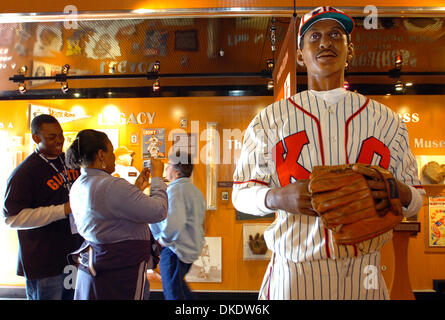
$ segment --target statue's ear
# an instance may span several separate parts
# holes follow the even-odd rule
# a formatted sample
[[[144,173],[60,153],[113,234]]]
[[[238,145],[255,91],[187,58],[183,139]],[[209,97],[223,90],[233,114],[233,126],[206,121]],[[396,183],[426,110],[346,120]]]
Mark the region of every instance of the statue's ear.
[[[302,67],[304,67],[305,63],[304,64],[303,54],[301,50],[302,49],[297,49],[296,60],[297,63]]]

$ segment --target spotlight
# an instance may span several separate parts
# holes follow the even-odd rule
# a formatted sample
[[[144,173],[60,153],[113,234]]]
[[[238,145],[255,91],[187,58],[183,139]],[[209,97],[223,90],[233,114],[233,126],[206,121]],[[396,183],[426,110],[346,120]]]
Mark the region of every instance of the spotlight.
[[[399,70],[402,68],[403,59],[402,61],[402,56],[400,54],[397,54],[396,58],[395,56],[395,67],[398,71]]]
[[[399,79],[395,84],[395,90],[398,91],[402,91],[404,88],[403,84]]]
[[[62,74],[68,74],[70,67],[68,64],[65,64],[62,68]]]
[[[23,83],[19,83],[18,89],[21,94],[23,94],[27,92],[26,86],[24,82]]]
[[[153,72],[159,72],[160,70],[160,62],[158,61],[156,61],[153,66]]]
[[[274,60],[272,59],[268,59],[266,65],[267,69],[270,71],[272,71],[274,68]]]
[[[69,88],[68,83],[66,82],[62,82],[61,85],[61,91],[64,93],[68,92]]]
[[[344,86],[344,89],[349,90],[350,86],[349,82],[346,80],[344,82],[343,88]]]
[[[160,89],[160,83],[159,79],[158,79],[154,81],[153,86],[153,92],[158,92]]]
[[[274,84],[273,80],[269,80],[271,81],[268,81],[267,85],[267,89],[270,90],[272,90],[274,88]]]
[[[411,87],[413,84],[413,82],[409,82],[411,81],[405,83],[406,88],[407,87]]]
[[[22,75],[26,74],[27,70],[28,70],[27,66],[22,66],[19,71],[19,74],[23,74]]]

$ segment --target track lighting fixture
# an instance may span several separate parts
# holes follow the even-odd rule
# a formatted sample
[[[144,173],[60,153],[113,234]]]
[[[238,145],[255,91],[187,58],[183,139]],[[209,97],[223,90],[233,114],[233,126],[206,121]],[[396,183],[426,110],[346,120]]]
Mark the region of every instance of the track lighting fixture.
[[[159,79],[158,79],[154,81],[153,86],[153,92],[158,92],[160,89],[160,83]]]
[[[399,54],[397,54],[397,56],[395,58],[395,69],[397,70],[401,70],[403,61],[402,58],[403,57]]]
[[[61,90],[64,94],[65,93],[69,91],[69,87],[67,82],[62,82],[61,85]]]
[[[69,72],[70,66],[71,65],[65,64],[61,69],[61,74],[56,75],[56,81],[60,82],[61,84],[61,90],[63,93],[67,93],[69,90],[69,88],[67,80],[67,76]]]
[[[267,89],[269,90],[273,90],[274,86],[274,82],[273,80],[269,80],[267,84]]]
[[[23,94],[27,92],[26,85],[24,82],[23,83],[19,83],[18,88],[19,92],[22,94]]]
[[[80,97],[80,93],[76,92],[73,88],[69,88],[68,84],[70,80],[91,80],[114,79],[144,79],[152,81],[153,92],[160,92],[160,81],[161,77],[172,78],[201,78],[210,77],[215,78],[229,75],[235,77],[251,77],[272,79],[271,70],[261,70],[261,72],[251,73],[206,73],[189,75],[191,74],[160,74],[160,61],[154,61],[151,68],[151,71],[143,73],[133,74],[78,74],[70,75],[70,65],[66,64],[61,66],[60,72],[54,75],[48,76],[26,75],[27,67],[25,66],[16,69],[18,72],[8,79],[17,84],[21,93],[26,93],[26,80],[34,81],[51,80],[60,84],[60,88],[63,93],[72,93],[74,97]],[[275,67],[273,52],[272,57],[267,60],[267,69]],[[273,89],[273,81],[268,84],[269,89]]]
[[[68,64],[65,64],[62,68],[62,74],[68,74],[70,67]]]
[[[24,79],[22,80],[20,80],[18,84],[18,89],[21,94],[23,94],[27,92],[26,84]],[[18,72],[19,73],[19,77],[25,77],[28,69],[27,66],[21,66]]]
[[[160,62],[158,61],[156,61],[153,66],[153,72],[159,73],[158,72],[160,71]]]
[[[399,91],[403,91],[404,87],[403,83],[399,80],[395,83],[395,90],[401,92]]]
[[[19,74],[25,75],[28,69],[27,70],[27,66],[22,66],[19,70]]]
[[[266,65],[268,71],[273,71],[274,67],[274,60],[272,59],[268,59]]]

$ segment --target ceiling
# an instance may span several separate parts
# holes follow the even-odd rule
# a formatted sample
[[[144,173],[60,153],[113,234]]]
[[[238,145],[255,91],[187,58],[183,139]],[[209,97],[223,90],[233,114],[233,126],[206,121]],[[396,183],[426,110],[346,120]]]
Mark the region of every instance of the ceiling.
[[[54,76],[67,63],[71,67],[69,75],[95,75],[110,76],[110,79],[92,79],[70,80],[70,91],[91,88],[96,89],[150,87],[154,81],[142,78],[115,79],[111,77],[147,74],[151,71],[154,63],[159,60],[162,87],[196,88],[201,91],[207,88],[251,88],[251,94],[272,94],[265,89],[270,74],[265,73],[267,60],[272,58],[276,60],[289,24],[292,17],[261,16],[119,19],[114,19],[67,22],[32,22],[0,23],[0,80],[3,90],[0,95],[3,99],[14,96],[25,98],[17,93],[17,84],[9,80],[25,64],[28,68],[28,76]],[[420,88],[445,85],[445,17],[411,17],[407,18],[389,17],[380,18],[375,29],[368,28],[364,17],[356,17],[356,28],[352,38],[355,48],[355,55],[347,74],[347,79],[351,84],[364,87],[372,86],[391,85],[397,80],[388,73],[393,67],[394,56],[398,53],[404,57],[401,80],[412,81]],[[60,84],[53,81],[33,81],[28,82],[28,94],[40,92],[44,94],[52,90],[60,90]],[[298,86],[304,86],[306,79],[305,70],[297,68]],[[272,51],[271,26],[275,28],[275,51]]]

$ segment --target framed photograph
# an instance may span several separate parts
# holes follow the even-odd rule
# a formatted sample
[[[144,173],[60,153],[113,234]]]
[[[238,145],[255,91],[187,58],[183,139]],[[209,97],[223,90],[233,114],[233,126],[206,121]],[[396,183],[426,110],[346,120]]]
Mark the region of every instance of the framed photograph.
[[[241,212],[235,209],[235,214],[236,220],[250,220],[265,219],[269,219],[274,220],[275,218],[275,213],[271,213],[264,216],[259,216]]]
[[[54,76],[59,73],[61,72],[61,66],[46,63],[39,61],[34,60],[32,63],[32,76],[38,77],[49,76]],[[32,86],[37,86],[45,84],[55,82],[52,80],[32,80],[30,84]]]
[[[417,155],[416,158],[418,169],[419,178],[421,181],[422,185],[444,185],[445,179],[445,155]]]
[[[119,30],[114,26],[105,27],[103,26],[97,26],[89,33],[88,37],[88,41],[84,42],[85,46],[84,51],[87,58],[96,60],[109,59],[114,59],[121,56],[121,51],[119,43],[115,36]]]
[[[51,25],[42,24],[37,26],[36,35],[36,40],[33,51],[33,55],[36,57],[54,57],[56,53],[61,52],[63,43],[62,36],[62,23],[56,23]]]
[[[200,256],[192,265],[188,273],[185,278],[187,282],[222,282],[222,266],[221,262],[222,246],[222,237],[205,237],[205,243],[202,252]]]
[[[58,65],[50,64],[36,60],[32,60],[32,76],[39,77],[51,76],[55,76],[56,74],[60,74],[62,70],[62,66]],[[92,72],[91,70],[70,68],[69,75],[82,75],[91,74]],[[30,80],[30,87],[38,86],[50,83],[54,83],[54,80]]]
[[[166,150],[165,139],[166,141],[165,132],[165,128],[143,128],[142,131],[142,155],[143,159],[148,159],[151,155],[151,157],[155,156],[158,158],[164,159],[166,156]]]
[[[264,233],[270,224],[243,224],[243,260],[270,260],[271,256],[271,251],[267,247],[264,240]]]
[[[144,56],[167,56],[167,48],[168,32],[167,30],[159,31],[148,30],[146,33],[143,52]]]
[[[13,44],[14,36],[16,32],[16,28],[18,26],[14,24],[5,24],[7,23],[0,25],[0,43],[2,43],[2,47],[3,46],[7,47]]]
[[[430,196],[428,199],[429,204],[428,213],[428,247],[432,248],[445,248],[445,195],[440,196]]]
[[[187,30],[183,31],[175,31],[175,50],[180,51],[197,51],[198,49],[198,41],[197,30]]]
[[[66,52],[66,56],[77,56],[81,55],[82,52],[80,34],[78,33],[77,35],[75,32],[75,36],[72,37],[65,40]]]

